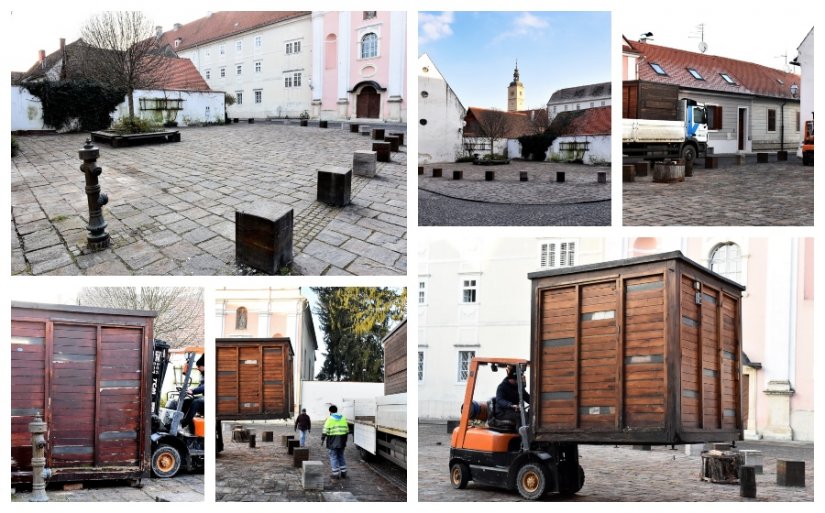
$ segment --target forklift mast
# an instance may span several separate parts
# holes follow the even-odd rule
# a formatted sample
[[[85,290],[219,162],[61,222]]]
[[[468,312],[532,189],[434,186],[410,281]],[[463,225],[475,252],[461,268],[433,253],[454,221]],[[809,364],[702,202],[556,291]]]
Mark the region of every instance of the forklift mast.
[[[159,339],[154,339],[152,371],[152,389],[151,393],[152,401],[152,411],[153,415],[158,416],[159,412],[163,381],[169,362],[169,344]]]

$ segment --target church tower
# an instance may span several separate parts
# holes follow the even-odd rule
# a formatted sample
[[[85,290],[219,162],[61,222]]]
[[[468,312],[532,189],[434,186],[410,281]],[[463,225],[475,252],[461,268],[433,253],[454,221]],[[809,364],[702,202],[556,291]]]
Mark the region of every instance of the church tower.
[[[513,75],[513,79],[508,88],[508,103],[507,112],[515,112],[524,110],[524,87],[520,80],[517,60]]]

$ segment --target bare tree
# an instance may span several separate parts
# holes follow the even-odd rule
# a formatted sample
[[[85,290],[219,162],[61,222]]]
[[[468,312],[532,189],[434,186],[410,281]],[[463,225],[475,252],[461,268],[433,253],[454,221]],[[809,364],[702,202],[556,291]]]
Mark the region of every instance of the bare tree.
[[[202,288],[170,287],[84,287],[78,295],[78,303],[83,305],[138,310],[150,310],[157,313],[154,325],[154,336],[167,342],[173,347],[183,347],[189,345],[203,345],[204,337],[204,317]]]
[[[153,24],[141,11],[104,11],[89,18],[81,29],[81,38],[90,46],[104,50],[96,54],[95,75],[100,80],[126,89],[129,114],[130,119],[134,119],[134,90],[139,89],[155,89],[162,85],[166,78],[168,59],[163,56],[161,45],[153,30]]]
[[[480,137],[490,141],[490,149],[491,155],[494,154],[494,144],[496,140],[506,137],[511,130],[512,126],[512,122],[511,117],[507,113],[497,109],[485,110],[476,111],[476,125],[475,129]]]
[[[538,135],[542,134],[550,127],[551,121],[546,107],[539,107],[541,108],[531,109],[529,112],[530,125],[533,135]]]

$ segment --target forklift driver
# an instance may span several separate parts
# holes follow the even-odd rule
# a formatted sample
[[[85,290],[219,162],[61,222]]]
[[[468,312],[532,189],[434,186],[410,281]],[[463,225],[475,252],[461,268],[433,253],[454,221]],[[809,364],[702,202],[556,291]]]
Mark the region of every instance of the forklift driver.
[[[205,376],[204,355],[201,355],[197,361],[196,366],[201,375],[200,384],[196,387],[186,391],[182,410],[184,413],[184,417],[181,422],[181,427],[188,427],[191,423],[196,414],[204,416],[204,404]],[[177,400],[172,400],[167,407],[174,410],[177,406]]]
[[[499,384],[496,391],[495,406],[495,419],[500,427],[507,427],[512,426],[512,430],[515,432],[520,424],[520,416],[519,393],[515,368],[508,366],[507,370],[507,374],[503,381]],[[522,397],[525,403],[530,404],[530,395],[524,387],[522,393]]]

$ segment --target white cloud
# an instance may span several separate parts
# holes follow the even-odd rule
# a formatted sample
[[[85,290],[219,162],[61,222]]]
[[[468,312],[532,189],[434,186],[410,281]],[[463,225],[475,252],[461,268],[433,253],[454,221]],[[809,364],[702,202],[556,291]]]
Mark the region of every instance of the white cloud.
[[[444,12],[440,14],[419,13],[419,46],[449,36],[453,34],[451,27],[454,17],[452,12]]]
[[[549,26],[548,21],[525,11],[519,15],[510,25],[509,29],[497,35],[492,41],[496,43],[508,38],[521,37],[535,35],[536,31],[541,31]]]

